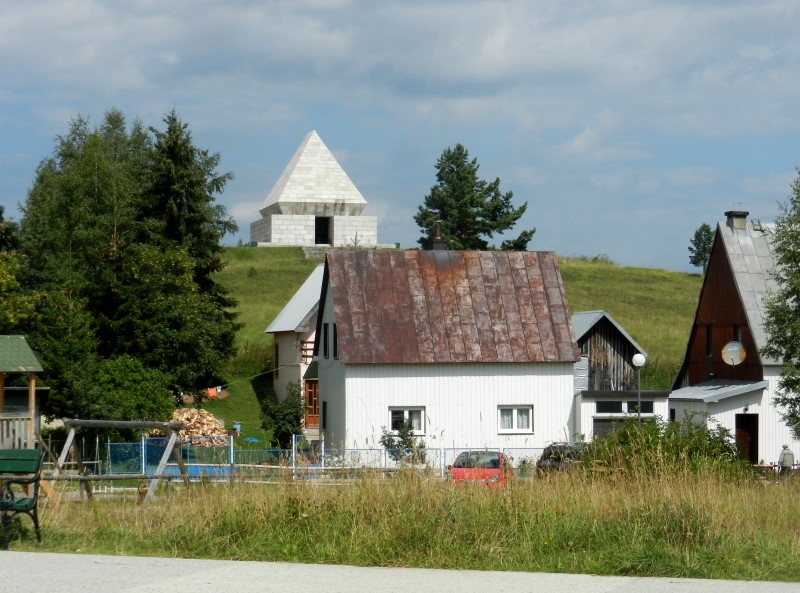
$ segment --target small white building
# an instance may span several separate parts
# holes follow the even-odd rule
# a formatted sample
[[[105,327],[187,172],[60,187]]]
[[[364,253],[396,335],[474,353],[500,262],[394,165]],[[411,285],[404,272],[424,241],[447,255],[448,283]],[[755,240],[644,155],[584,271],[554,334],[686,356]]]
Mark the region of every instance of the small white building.
[[[554,252],[494,252],[345,250],[327,253],[315,342],[321,405],[321,429],[329,446],[352,448],[378,447],[383,430],[394,430],[401,421],[412,420],[417,433],[429,447],[532,448],[571,438],[575,424],[573,364],[580,359]]]
[[[377,245],[377,217],[361,215],[367,204],[364,198],[315,131],[311,131],[304,139],[268,195],[260,212],[262,218],[250,224],[250,241],[260,246],[303,246],[326,245],[336,247],[373,247]]]
[[[748,212],[731,211],[725,213],[727,221],[718,223],[683,363],[675,380],[669,400],[670,417],[682,419],[687,411],[709,414],[709,422],[717,423],[735,435],[740,454],[754,463],[776,461],[783,444],[790,444],[796,455],[800,452],[800,442],[795,440],[773,402],[778,389],[782,361],[767,358],[759,354],[767,339],[764,327],[764,302],[769,292],[777,288],[772,275],[775,264],[771,249],[771,226],[747,220]]]

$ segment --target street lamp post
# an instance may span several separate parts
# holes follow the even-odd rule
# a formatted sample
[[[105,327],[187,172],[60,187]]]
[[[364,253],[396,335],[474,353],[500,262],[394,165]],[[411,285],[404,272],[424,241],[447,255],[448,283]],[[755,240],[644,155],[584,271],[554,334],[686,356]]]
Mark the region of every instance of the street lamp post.
[[[637,377],[637,402],[638,400],[637,414],[638,426],[641,427],[641,390],[640,377],[641,367],[645,364],[646,360],[644,355],[638,352],[633,356],[632,361],[633,365],[636,367]]]

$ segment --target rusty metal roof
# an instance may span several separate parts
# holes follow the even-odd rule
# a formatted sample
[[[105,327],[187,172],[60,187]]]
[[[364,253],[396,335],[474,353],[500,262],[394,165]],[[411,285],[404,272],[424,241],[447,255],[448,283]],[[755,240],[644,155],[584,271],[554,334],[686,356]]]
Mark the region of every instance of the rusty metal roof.
[[[579,360],[580,356],[572,330],[562,281],[554,252],[496,252],[360,250],[328,251],[323,290],[330,290],[337,328],[339,360],[345,364],[441,363],[572,362]]]

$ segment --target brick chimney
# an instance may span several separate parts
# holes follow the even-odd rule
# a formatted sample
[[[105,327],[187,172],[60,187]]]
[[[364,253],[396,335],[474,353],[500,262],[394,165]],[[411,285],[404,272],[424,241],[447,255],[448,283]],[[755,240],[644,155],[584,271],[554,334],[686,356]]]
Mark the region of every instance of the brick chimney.
[[[732,211],[725,212],[727,226],[733,230],[746,230],[747,226],[747,217],[750,213],[746,211],[730,210]]]

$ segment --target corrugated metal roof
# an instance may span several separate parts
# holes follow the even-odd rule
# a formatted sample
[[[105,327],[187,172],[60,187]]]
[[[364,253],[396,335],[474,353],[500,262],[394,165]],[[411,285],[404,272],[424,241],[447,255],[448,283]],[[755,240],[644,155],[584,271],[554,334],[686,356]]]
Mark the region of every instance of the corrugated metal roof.
[[[495,252],[360,250],[328,252],[326,272],[337,324],[339,359],[345,364],[388,363],[537,362],[576,362],[580,357],[571,327],[563,285],[554,252]]]
[[[716,379],[675,390],[673,390],[668,399],[682,401],[699,401],[707,403],[717,402],[723,399],[760,390],[766,389],[768,384],[767,381],[756,381],[734,380]]]
[[[759,353],[766,344],[767,337],[764,328],[765,307],[764,302],[769,292],[778,288],[772,276],[775,266],[770,243],[769,225],[760,224],[756,229],[748,220],[744,229],[733,229],[723,222],[718,224],[717,231],[723,242],[740,298],[748,320],[748,324]],[[775,365],[781,362],[762,358],[762,364]]]
[[[635,349],[646,357],[647,353],[641,347],[610,314],[603,310],[594,310],[574,313],[572,316],[572,325],[575,336],[578,341],[602,319],[607,318],[631,344]]]
[[[0,372],[7,373],[16,373],[43,372],[41,365],[28,345],[24,336],[16,335],[0,335]]]
[[[324,269],[324,264],[319,264],[268,327],[264,333],[271,333],[287,331],[303,332],[309,329],[307,324],[318,308]]]

